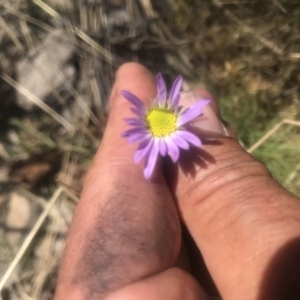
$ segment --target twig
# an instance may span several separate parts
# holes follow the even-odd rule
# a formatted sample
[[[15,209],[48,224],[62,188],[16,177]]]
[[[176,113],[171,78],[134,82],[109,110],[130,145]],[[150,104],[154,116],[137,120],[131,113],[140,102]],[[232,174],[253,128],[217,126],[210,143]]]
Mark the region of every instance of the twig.
[[[63,190],[63,188],[59,187],[56,191],[41,214],[33,227],[30,232],[27,236],[19,250],[10,265],[3,277],[1,278],[0,285],[0,292],[1,292],[7,281],[10,277],[18,264],[24,255],[29,246],[45,220],[47,217],[50,211],[58,199]]]

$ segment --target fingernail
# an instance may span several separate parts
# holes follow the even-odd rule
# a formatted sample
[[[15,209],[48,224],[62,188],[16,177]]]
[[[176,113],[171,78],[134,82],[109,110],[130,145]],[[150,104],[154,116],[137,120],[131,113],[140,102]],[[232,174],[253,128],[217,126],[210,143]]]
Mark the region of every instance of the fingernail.
[[[221,120],[218,116],[216,112],[218,112],[218,108],[216,103],[208,92],[205,93],[200,90],[194,90],[196,91],[182,92],[181,95],[181,105],[183,105],[183,110],[189,107],[198,101],[201,101],[201,99],[207,99],[212,100],[210,104],[203,108],[203,115],[199,117],[192,122],[192,126],[200,129],[206,132],[209,132],[213,134],[228,136],[228,132],[226,128],[223,124]]]

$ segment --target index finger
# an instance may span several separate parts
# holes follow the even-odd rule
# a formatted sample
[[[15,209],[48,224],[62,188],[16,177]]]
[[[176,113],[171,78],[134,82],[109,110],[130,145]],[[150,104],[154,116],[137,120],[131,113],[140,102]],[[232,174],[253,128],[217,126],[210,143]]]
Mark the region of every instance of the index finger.
[[[180,249],[180,227],[175,208],[172,198],[159,168],[155,172],[152,181],[146,181],[143,176],[143,164],[133,164],[133,154],[137,145],[128,144],[121,134],[125,129],[124,117],[130,117],[130,105],[120,94],[120,90],[127,90],[136,95],[147,104],[156,94],[154,79],[150,72],[138,64],[130,63],[121,67],[116,76],[116,81],[111,94],[109,119],[103,140],[87,177],[81,199],[76,210],[69,235],[60,273],[55,300],[64,299],[100,299],[114,290],[120,288],[138,280],[163,271],[175,263]]]

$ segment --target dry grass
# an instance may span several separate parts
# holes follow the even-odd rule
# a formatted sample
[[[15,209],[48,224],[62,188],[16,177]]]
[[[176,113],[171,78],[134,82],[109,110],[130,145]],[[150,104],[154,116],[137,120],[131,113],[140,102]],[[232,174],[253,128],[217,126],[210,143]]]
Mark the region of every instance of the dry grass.
[[[0,90],[2,102],[0,109],[0,123],[3,129],[0,133],[0,250],[0,287],[3,299],[51,299],[66,233],[81,190],[84,175],[101,140],[102,133],[105,127],[108,97],[117,67],[125,61],[138,61],[149,67],[153,72],[162,71],[171,79],[181,73],[190,85],[201,84],[207,86],[219,100],[224,117],[237,131],[237,135],[242,145],[266,164],[277,180],[300,197],[299,127],[300,113],[299,86],[300,75],[300,2],[287,0],[271,0],[267,1],[251,0],[174,0],[170,1],[142,0],[121,1],[110,1],[116,5],[105,8],[98,5],[94,6],[83,1],[59,0],[8,1],[0,0],[1,11],[0,22],[0,49],[1,73]],[[41,84],[50,87],[46,102],[20,84],[17,74],[17,65],[24,58],[34,59],[43,50],[45,38],[56,28],[63,32],[63,37],[76,50],[71,62],[78,76],[71,81],[63,65],[51,58],[51,66],[63,84],[64,90],[47,79],[47,75],[41,67],[38,71]],[[20,240],[12,242],[11,237],[12,228],[7,226],[7,215],[14,215],[11,206],[17,194],[30,211],[27,222],[14,229],[22,234]],[[16,100],[23,96],[29,101],[30,110],[21,109]]]

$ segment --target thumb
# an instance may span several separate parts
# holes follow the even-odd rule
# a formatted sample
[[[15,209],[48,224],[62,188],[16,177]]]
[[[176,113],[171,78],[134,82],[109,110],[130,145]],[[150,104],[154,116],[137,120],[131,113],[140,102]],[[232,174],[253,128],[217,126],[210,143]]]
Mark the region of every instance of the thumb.
[[[203,148],[183,152],[176,172],[168,172],[171,188],[175,197],[181,217],[202,254],[209,271],[219,291],[224,299],[259,299],[263,282],[267,281],[265,277],[269,268],[277,268],[270,265],[273,257],[287,244],[300,235],[300,205],[298,200],[273,180],[266,167],[245,151],[233,136],[232,132],[224,127],[218,115],[218,107],[212,98],[212,103],[204,108],[203,115],[194,122],[190,129],[199,136],[203,143]],[[194,93],[187,93],[182,95],[182,102],[184,106],[189,106],[200,97]]]

